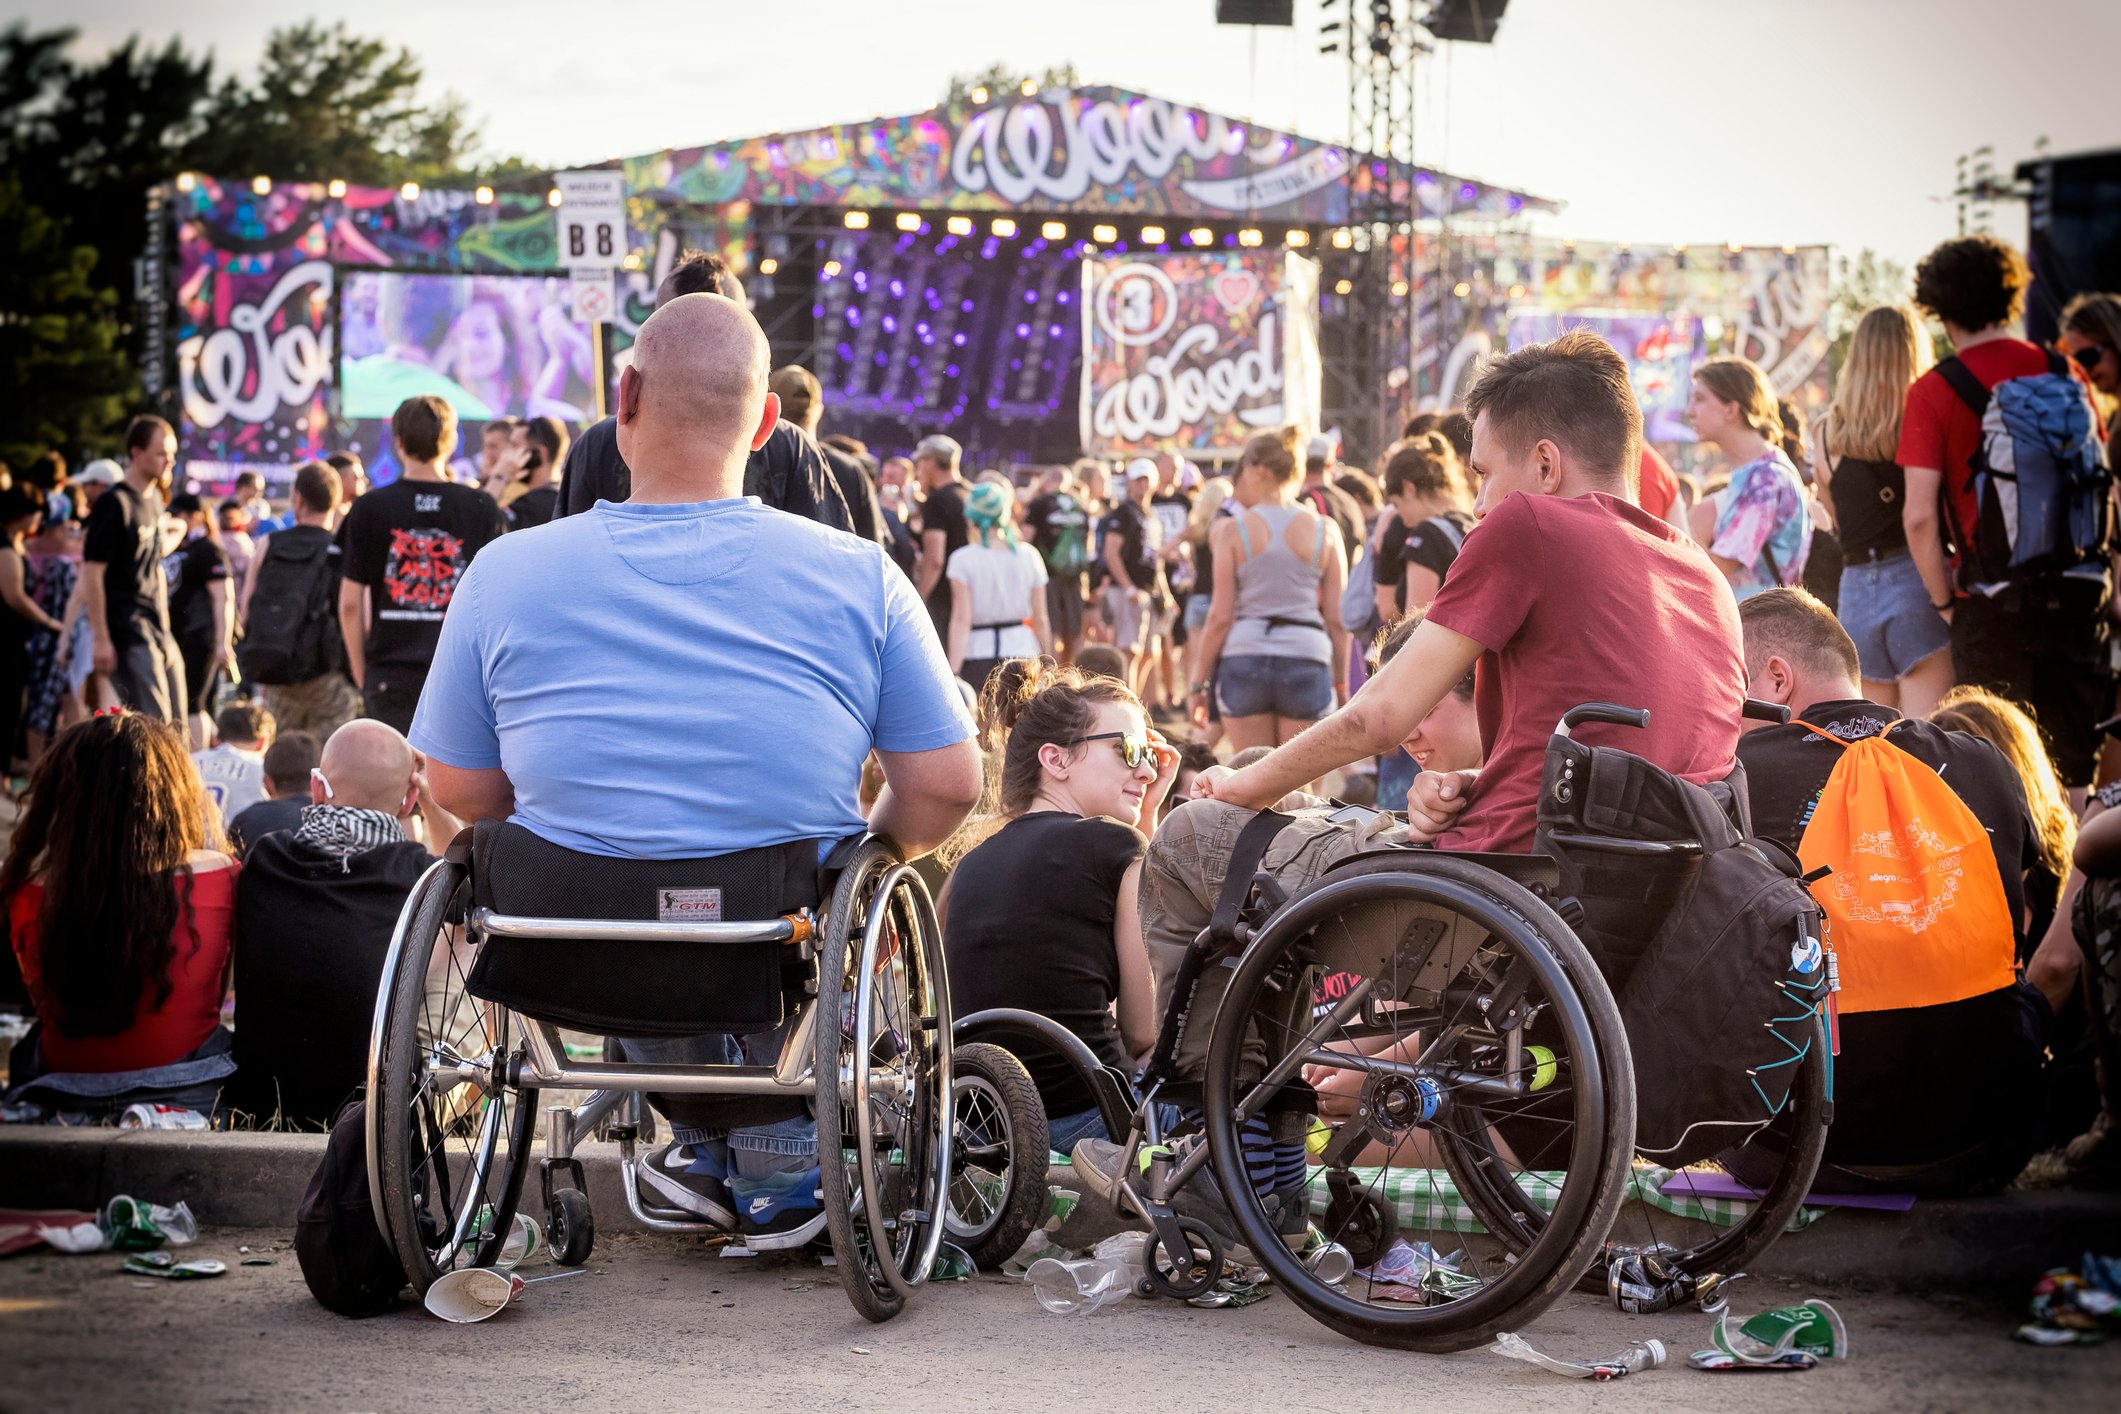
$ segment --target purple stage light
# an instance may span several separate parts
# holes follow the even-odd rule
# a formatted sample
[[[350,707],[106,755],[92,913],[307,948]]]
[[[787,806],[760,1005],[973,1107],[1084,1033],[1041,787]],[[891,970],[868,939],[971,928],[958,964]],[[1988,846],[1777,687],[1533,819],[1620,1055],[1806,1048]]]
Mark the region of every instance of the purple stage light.
[[[961,332],[953,335],[952,341],[954,346],[963,347],[967,342],[968,336]]]
[[[850,327],[859,327],[861,320],[861,312],[858,308],[850,306],[845,310],[844,315],[845,320]]]
[[[1070,299],[1070,294],[1064,290],[1056,294],[1055,298],[1057,303],[1064,304],[1069,303]]]
[[[898,326],[894,316],[887,314],[882,317],[881,324],[884,332],[896,332]]]
[[[1459,200],[1466,202],[1472,202],[1478,195],[1478,189],[1474,184],[1466,183],[1459,188]]]
[[[945,371],[946,375],[953,378],[959,376],[961,371],[960,366],[954,363],[946,366]]]
[[[1058,324],[1049,325],[1049,337],[1058,338],[1062,333],[1062,326]]]
[[[1016,326],[1015,332],[1018,338],[1027,338],[1030,333],[1030,325],[1027,323],[1021,323]]]
[[[974,308],[974,301],[968,298],[961,301],[960,306],[962,312],[970,313]]]
[[[894,279],[889,282],[890,293],[895,298],[903,298],[905,291],[903,280]]]
[[[1026,303],[1036,303],[1038,293],[1034,290],[1025,290],[1023,298]]]

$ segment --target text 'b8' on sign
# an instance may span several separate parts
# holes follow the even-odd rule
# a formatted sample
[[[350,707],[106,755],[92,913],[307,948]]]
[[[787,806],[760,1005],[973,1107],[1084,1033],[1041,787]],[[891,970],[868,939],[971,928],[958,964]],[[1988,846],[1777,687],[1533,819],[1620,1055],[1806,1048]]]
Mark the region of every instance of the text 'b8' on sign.
[[[617,267],[626,255],[625,174],[617,171],[579,171],[555,173],[554,181],[562,201],[555,212],[559,264],[568,267]]]

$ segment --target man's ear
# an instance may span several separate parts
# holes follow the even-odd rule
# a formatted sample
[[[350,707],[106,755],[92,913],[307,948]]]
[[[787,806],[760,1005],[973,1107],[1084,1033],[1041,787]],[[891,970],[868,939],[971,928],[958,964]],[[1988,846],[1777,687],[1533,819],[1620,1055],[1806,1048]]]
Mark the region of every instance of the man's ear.
[[[781,414],[781,402],[776,394],[768,392],[765,398],[760,425],[756,428],[750,443],[750,450],[755,451],[762,447],[771,435],[780,420]]]
[[[638,419],[643,380],[634,367],[629,365],[622,370],[619,384],[616,410],[618,423],[625,424]]]
[[[1760,680],[1753,683],[1749,689],[1751,695],[1780,704],[1787,704],[1795,697],[1797,677],[1793,664],[1781,656],[1770,654],[1762,666]]]
[[[1561,451],[1557,444],[1547,439],[1540,439],[1535,445],[1532,453],[1538,464],[1538,481],[1542,494],[1557,494],[1562,480]]]

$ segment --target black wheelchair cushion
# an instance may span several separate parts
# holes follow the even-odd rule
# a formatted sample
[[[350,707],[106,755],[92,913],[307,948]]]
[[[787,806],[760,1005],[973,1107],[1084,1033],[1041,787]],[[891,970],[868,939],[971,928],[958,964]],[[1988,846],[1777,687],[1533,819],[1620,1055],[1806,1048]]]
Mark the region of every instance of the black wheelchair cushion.
[[[614,942],[489,936],[479,948],[466,985],[471,993],[531,1017],[607,1035],[669,1036],[767,1031],[783,1021],[791,948],[775,943]],[[819,903],[818,842],[809,840],[691,860],[634,860],[579,853],[543,840],[522,826],[488,820],[474,827],[471,872],[474,902],[499,914],[580,919],[726,921],[766,920]]]

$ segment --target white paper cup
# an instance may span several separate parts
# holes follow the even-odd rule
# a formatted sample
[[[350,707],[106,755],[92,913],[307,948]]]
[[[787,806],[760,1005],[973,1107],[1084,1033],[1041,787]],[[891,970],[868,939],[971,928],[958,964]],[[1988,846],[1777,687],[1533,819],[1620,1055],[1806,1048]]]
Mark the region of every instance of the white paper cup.
[[[519,1213],[515,1216],[514,1227],[496,1259],[496,1266],[502,1270],[509,1270],[536,1257],[540,1246],[540,1230],[535,1220],[525,1214]]]
[[[468,1268],[446,1274],[430,1285],[423,1304],[433,1314],[453,1323],[476,1323],[490,1318],[509,1305],[525,1284],[521,1278],[488,1269]]]

